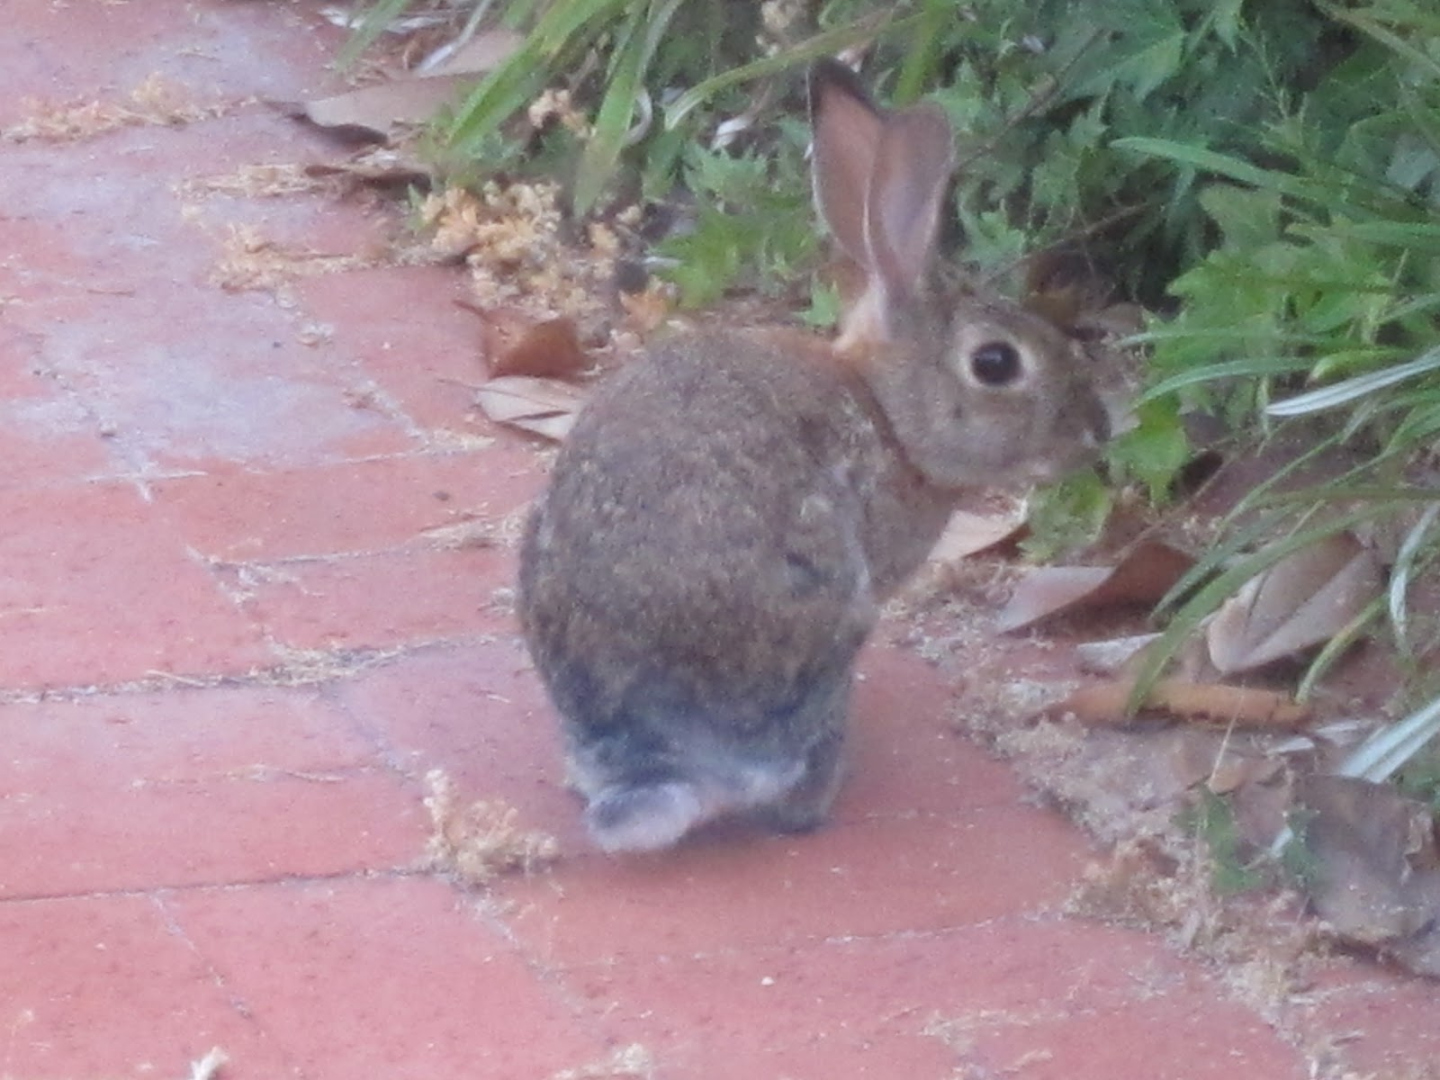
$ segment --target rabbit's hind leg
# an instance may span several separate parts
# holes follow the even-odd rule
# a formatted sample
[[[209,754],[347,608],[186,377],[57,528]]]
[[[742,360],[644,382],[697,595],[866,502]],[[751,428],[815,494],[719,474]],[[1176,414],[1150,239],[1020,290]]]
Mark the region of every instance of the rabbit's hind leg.
[[[781,798],[759,810],[756,817],[775,832],[796,833],[812,831],[823,824],[843,779],[843,732],[836,731],[827,734],[808,751],[806,758],[805,769],[800,778]]]
[[[756,816],[764,824],[777,832],[792,833],[811,831],[824,823],[843,780],[845,769],[844,748],[850,703],[850,678],[848,674],[812,697],[808,707],[823,715],[817,727],[821,734],[804,750],[803,767],[794,783],[776,799],[757,809]]]

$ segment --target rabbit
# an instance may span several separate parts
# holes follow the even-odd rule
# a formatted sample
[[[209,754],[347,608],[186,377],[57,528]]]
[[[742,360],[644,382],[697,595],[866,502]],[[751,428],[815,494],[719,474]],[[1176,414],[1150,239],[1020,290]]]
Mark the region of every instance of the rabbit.
[[[1053,477],[1090,457],[1107,435],[1108,415],[1086,372],[1085,352],[1061,330],[1013,303],[932,290],[939,212],[953,168],[954,139],[945,114],[933,102],[887,112],[873,104],[847,67],[824,60],[810,74],[814,201],[841,251],[863,272],[864,292],[848,309],[835,342],[783,328],[681,332],[610,376],[581,412],[526,523],[520,558],[518,613],[531,657],[561,718],[570,784],[584,797],[587,832],[606,853],[666,849],[705,821],[740,813],[782,833],[820,826],[840,785],[854,664],[885,600],[923,563],[962,492],[981,486]]]

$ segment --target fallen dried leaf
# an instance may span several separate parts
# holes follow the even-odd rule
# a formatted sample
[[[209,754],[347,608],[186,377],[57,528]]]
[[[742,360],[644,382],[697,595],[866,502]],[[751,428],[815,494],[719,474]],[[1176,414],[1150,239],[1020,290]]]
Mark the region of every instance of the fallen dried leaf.
[[[511,55],[523,41],[523,37],[512,31],[497,29],[477,36],[444,63],[422,75],[407,75],[390,81],[307,102],[280,106],[286,114],[347,136],[361,136],[383,142],[399,126],[424,124],[469,85],[473,84],[476,76],[492,69]]]
[[[1134,546],[1115,567],[1040,567],[1032,571],[1018,583],[1010,600],[996,619],[999,632],[1009,632],[1027,627],[1057,614],[1124,604],[1153,604],[1159,601],[1195,562],[1191,556],[1163,542],[1146,541]]]
[[[575,321],[564,317],[534,321],[521,312],[504,307],[486,308],[464,301],[457,301],[458,305],[479,315],[482,320],[482,349],[491,377],[530,376],[540,378],[563,378],[576,376],[590,366],[590,358],[581,346]]]
[[[1028,532],[1025,520],[1027,509],[1025,501],[1018,499],[990,514],[982,514],[958,509],[951,516],[941,536],[927,557],[930,562],[949,563],[1018,542]]]
[[[461,88],[468,80],[460,75],[404,78],[294,105],[284,104],[281,109],[294,119],[302,119],[347,138],[366,138],[376,141],[386,141],[398,126],[423,124],[459,94]]]
[[[1179,727],[1172,729],[1169,739],[1159,743],[1156,749],[1176,781],[1184,789],[1190,789],[1210,779],[1220,761],[1231,751],[1224,731],[1209,727]]]
[[[1218,795],[1230,794],[1245,785],[1266,782],[1278,774],[1283,766],[1272,759],[1247,755],[1227,754],[1216,763],[1206,783],[1209,790]]]
[[[996,618],[996,629],[1003,633],[1025,628],[1046,618],[1068,610],[1093,594],[1114,575],[1113,567],[1036,567],[1018,581],[1009,600]]]
[[[1217,610],[1206,626],[1206,641],[1211,662],[1222,675],[1251,670],[1328,641],[1354,619],[1381,591],[1382,571],[1377,556],[1352,535],[1344,532],[1299,550],[1250,582]]]
[[[476,394],[477,405],[492,420],[535,433],[556,441],[564,441],[584,400],[584,394],[572,384],[558,380],[515,375],[492,379],[480,387]]]
[[[1181,718],[1230,723],[1244,727],[1291,728],[1303,725],[1311,715],[1310,706],[1294,702],[1286,695],[1273,691],[1172,678],[1157,681],[1146,700],[1145,708],[1166,712]],[[1053,715],[1072,713],[1083,722],[1096,725],[1112,725],[1126,722],[1126,705],[1134,688],[1134,680],[1120,679],[1081,688],[1046,710]]]
[[[1440,855],[1437,851],[1434,818],[1430,806],[1402,796],[1392,785],[1336,776],[1312,775],[1297,779],[1296,800],[1310,815],[1303,829],[1303,845],[1312,865],[1304,883],[1313,908],[1341,938],[1383,950],[1417,972],[1440,978]]]

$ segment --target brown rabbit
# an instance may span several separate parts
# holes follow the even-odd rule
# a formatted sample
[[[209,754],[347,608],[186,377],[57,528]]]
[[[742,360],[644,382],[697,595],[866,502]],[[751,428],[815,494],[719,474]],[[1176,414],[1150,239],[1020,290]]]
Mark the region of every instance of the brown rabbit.
[[[823,822],[839,784],[854,662],[883,602],[923,561],[963,489],[1055,475],[1088,457],[1108,430],[1083,351],[1051,324],[1001,299],[937,295],[929,289],[939,210],[953,164],[953,137],[944,113],[931,103],[889,113],[876,109],[843,66],[825,61],[811,73],[814,187],[819,211],[843,251],[864,272],[865,292],[852,306],[834,345],[792,331],[700,332],[673,337],[614,376],[584,409],[556,463],[548,491],[529,518],[520,562],[520,614],[532,656],[564,723],[571,779],[588,803],[585,822],[605,851],[658,850],[718,815],[750,811],[778,830],[806,830]]]

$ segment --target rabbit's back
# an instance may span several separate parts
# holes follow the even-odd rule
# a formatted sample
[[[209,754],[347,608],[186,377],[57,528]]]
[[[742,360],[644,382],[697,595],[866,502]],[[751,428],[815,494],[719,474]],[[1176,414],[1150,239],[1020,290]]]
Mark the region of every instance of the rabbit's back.
[[[743,738],[759,753],[795,751],[782,712],[818,678],[845,670],[875,618],[876,600],[867,551],[867,498],[885,468],[886,449],[822,349],[796,350],[795,343],[762,335],[706,333],[673,340],[614,376],[581,415],[556,464],[549,493],[530,521],[522,556],[522,615],[539,666],[569,722],[592,728],[634,723],[640,713],[693,718],[698,730]]]

